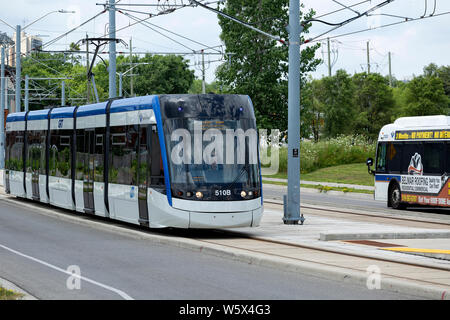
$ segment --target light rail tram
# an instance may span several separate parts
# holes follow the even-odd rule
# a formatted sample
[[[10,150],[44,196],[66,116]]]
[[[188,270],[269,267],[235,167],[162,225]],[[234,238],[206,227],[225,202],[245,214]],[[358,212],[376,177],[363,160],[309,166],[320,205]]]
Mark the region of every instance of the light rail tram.
[[[73,107],[58,107],[42,110],[9,114],[6,120],[6,150],[4,183],[6,192],[12,195],[83,213],[119,220],[152,228],[211,228],[254,227],[259,225],[263,212],[261,176],[258,136],[256,132],[256,122],[252,103],[249,97],[244,95],[209,95],[157,95],[120,99],[111,99],[105,102]]]

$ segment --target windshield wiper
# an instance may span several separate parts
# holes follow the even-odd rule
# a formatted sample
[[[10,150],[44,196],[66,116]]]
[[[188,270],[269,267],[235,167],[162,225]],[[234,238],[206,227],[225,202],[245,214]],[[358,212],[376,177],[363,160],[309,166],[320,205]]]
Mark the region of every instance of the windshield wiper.
[[[236,182],[237,182],[244,172],[247,172],[247,176],[248,178],[250,177],[249,170],[249,166],[247,162],[240,170],[238,174],[232,182],[227,185],[224,189],[231,189],[232,185],[233,187]]]

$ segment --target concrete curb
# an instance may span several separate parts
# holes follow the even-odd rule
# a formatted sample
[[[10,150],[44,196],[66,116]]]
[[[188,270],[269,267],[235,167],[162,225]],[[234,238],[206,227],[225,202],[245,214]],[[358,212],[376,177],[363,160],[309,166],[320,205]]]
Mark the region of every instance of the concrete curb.
[[[205,253],[210,255],[265,267],[272,267],[280,270],[292,272],[298,272],[321,278],[357,284],[367,284],[369,274],[361,271],[357,271],[335,266],[328,266],[310,262],[294,260],[289,258],[269,256],[262,253],[251,252],[241,249],[232,249],[217,245],[180,237],[162,236],[153,234],[149,234],[142,231],[129,229],[125,226],[114,225],[113,222],[106,224],[102,222],[94,221],[89,218],[57,212],[61,209],[55,208],[53,210],[42,208],[26,203],[20,204],[6,196],[0,196],[0,200],[23,207],[32,208],[34,212],[83,225],[140,239],[150,240],[155,243],[163,244]],[[390,277],[381,277],[381,289],[387,290],[428,299],[443,299],[450,300],[450,288],[442,286],[430,286]]]
[[[22,289],[14,284],[2,278],[0,278],[0,286],[1,286],[6,289],[11,290],[15,292],[23,294],[23,297],[16,300],[38,300],[38,299]]]
[[[353,240],[386,239],[439,239],[450,238],[450,231],[447,232],[443,231],[441,232],[387,232],[365,233],[320,233],[320,240],[323,241],[348,240]]]

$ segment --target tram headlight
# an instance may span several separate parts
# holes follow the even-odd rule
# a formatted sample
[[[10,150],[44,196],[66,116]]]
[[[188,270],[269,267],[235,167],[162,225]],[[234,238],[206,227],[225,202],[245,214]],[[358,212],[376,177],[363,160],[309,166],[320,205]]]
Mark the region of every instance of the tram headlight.
[[[248,195],[247,194],[246,191],[241,191],[241,197],[244,198]]]
[[[249,197],[253,196],[253,192],[251,191],[249,191],[248,194],[248,196],[251,196]]]
[[[203,193],[199,191],[197,192],[195,193],[197,194],[195,194],[198,199],[204,198],[203,197]]]
[[[193,193],[189,191],[185,193],[187,194],[186,195],[187,197],[191,197],[193,194]]]

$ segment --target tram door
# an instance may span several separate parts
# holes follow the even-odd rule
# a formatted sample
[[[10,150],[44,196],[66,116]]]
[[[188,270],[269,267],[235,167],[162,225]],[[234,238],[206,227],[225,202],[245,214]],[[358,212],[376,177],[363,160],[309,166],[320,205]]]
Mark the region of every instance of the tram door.
[[[149,150],[148,146],[150,141],[149,136],[150,131],[148,130],[148,126],[140,126],[139,131],[138,170],[138,194],[139,216],[139,223],[144,226],[149,226],[148,211],[147,197],[147,193],[149,177],[149,170],[150,161]]]
[[[84,169],[83,189],[84,205],[84,209],[85,213],[95,213],[94,202],[94,165],[95,137],[95,133],[94,129],[91,130],[87,129],[85,130],[84,141],[85,154]]]

